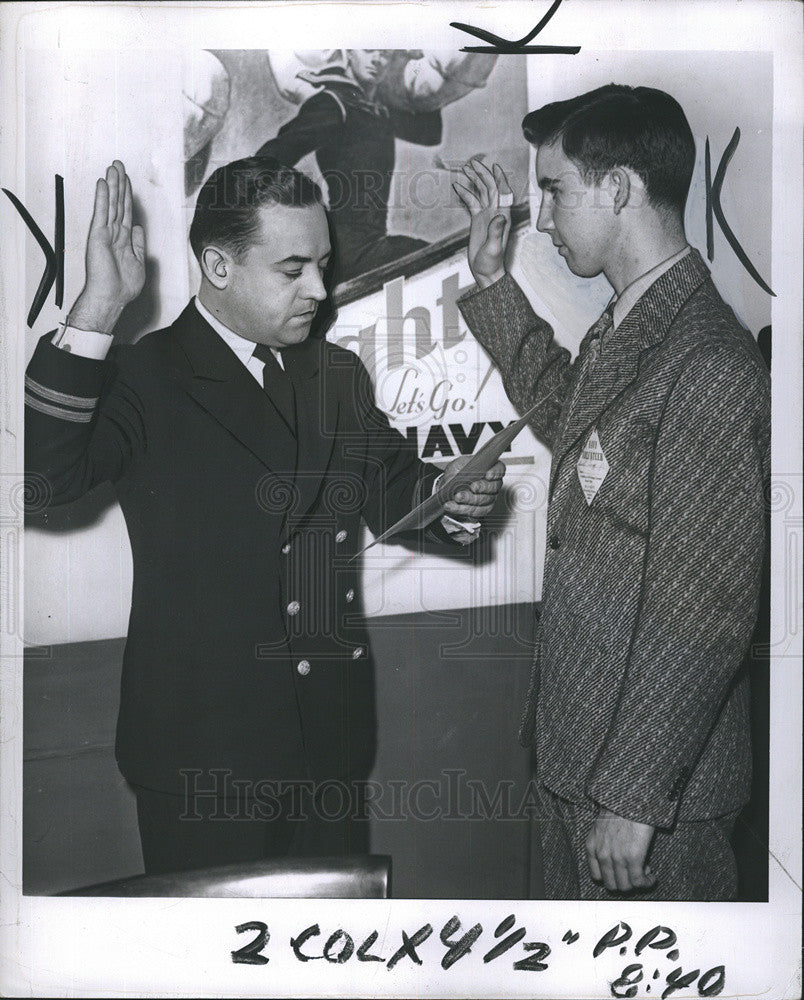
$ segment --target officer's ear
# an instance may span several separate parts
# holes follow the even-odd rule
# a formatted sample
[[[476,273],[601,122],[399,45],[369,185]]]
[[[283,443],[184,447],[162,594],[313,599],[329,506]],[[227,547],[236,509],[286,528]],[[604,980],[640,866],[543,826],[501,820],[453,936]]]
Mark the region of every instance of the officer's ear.
[[[202,272],[207,281],[217,289],[222,290],[226,288],[230,280],[233,261],[232,257],[225,249],[210,245],[204,248],[201,254],[200,263]]]
[[[609,173],[607,178],[610,189],[612,201],[612,205],[615,215],[619,214],[628,204],[632,196],[632,180],[630,174],[626,169],[619,167],[614,167]]]

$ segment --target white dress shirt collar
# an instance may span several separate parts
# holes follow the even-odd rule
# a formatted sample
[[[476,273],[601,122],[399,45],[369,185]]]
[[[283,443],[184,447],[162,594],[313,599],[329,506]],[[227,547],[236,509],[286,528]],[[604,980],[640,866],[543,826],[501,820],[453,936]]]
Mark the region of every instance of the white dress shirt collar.
[[[609,304],[613,304],[613,328],[616,330],[638,301],[652,285],[661,276],[691,251],[691,247],[687,245],[639,277],[625,288],[619,296],[615,296]]]
[[[237,334],[226,326],[207,309],[196,295],[193,300],[195,306],[201,315],[230,348],[244,365],[248,367],[253,355],[256,343]],[[272,352],[282,366],[281,354],[278,350],[271,348]]]

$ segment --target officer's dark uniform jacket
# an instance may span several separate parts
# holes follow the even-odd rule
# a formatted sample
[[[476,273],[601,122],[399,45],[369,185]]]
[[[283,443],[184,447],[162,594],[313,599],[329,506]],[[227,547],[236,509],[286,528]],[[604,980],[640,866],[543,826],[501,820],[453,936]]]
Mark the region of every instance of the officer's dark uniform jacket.
[[[371,767],[375,737],[374,685],[366,635],[359,612],[357,549],[361,516],[377,534],[430,493],[437,470],[426,466],[375,405],[369,376],[354,354],[317,339],[281,352],[297,398],[297,440],[259,384],[191,304],[170,327],[146,336],[135,345],[114,347],[104,363],[70,354],[52,345],[50,333],[39,341],[26,375],[26,470],[46,477],[54,504],[68,503],[107,479],[113,481],[128,527],[134,562],[132,605],[124,660],[116,752],[121,770],[130,781],[159,790],[183,792],[183,771],[227,768],[234,780],[302,780],[360,776]]]

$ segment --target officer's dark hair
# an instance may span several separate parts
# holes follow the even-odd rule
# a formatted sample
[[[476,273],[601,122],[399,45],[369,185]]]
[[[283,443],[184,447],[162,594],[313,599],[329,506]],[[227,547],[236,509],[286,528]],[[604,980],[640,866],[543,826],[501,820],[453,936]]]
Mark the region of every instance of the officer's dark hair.
[[[667,93],[653,88],[618,85],[612,83],[574,98],[549,104],[528,114],[523,120],[522,127],[526,140],[536,146],[553,143],[560,138],[564,154],[576,165],[586,183],[599,180],[613,167],[629,167],[643,180],[649,202],[655,207],[666,207],[683,213],[695,163],[695,144],[689,124],[679,103]]]
[[[216,169],[205,182],[198,193],[193,220],[190,227],[189,238],[193,252],[199,261],[204,247],[214,244],[227,250],[239,261],[256,241],[259,225],[259,209],[274,204],[292,207],[303,207],[323,203],[321,191],[317,184],[300,171],[282,164],[276,158],[255,156],[237,160]]]

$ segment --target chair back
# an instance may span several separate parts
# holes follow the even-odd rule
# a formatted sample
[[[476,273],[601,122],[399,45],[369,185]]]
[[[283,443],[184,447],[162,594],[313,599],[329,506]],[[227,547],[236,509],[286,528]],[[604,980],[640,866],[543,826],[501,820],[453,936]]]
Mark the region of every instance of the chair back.
[[[294,898],[389,898],[391,859],[388,855],[356,855],[351,857],[293,858],[269,859],[204,869],[153,875],[139,875],[62,892],[61,896],[179,897]]]

